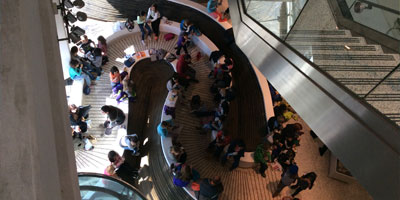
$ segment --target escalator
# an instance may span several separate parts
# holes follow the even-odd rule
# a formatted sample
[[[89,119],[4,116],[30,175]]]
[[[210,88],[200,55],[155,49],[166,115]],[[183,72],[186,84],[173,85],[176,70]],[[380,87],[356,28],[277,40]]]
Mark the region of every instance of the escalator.
[[[82,200],[147,200],[136,188],[125,182],[121,180],[110,177],[102,174],[90,173],[79,173],[78,177],[80,192]]]
[[[365,24],[357,9],[352,24],[350,19],[344,22],[337,19],[337,14],[332,6],[333,0],[323,1],[310,0],[278,1],[230,0],[229,4],[236,43],[251,61],[288,102],[351,173],[367,190],[374,199],[400,199],[400,121],[400,102],[398,98],[400,94],[400,71],[398,71],[400,58],[396,45],[400,44],[394,29],[387,32],[377,28],[378,24]],[[354,3],[353,7],[349,4],[348,10],[353,8],[356,3],[364,9],[363,14],[374,16],[380,13],[386,21],[391,17],[387,12],[392,11],[378,2],[364,1],[349,1],[349,3]],[[354,31],[352,27],[364,27]],[[335,4],[344,2],[339,0]],[[371,35],[376,38],[371,40]],[[367,13],[372,11],[377,13]]]

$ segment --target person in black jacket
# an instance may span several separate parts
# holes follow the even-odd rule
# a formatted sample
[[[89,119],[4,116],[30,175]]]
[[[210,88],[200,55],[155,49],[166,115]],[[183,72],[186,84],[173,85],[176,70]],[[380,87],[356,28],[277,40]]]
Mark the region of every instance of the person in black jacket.
[[[237,168],[239,164],[240,160],[240,158],[244,156],[245,149],[245,145],[243,141],[241,140],[235,140],[231,142],[227,152],[222,158],[221,162],[223,163],[221,164],[225,164],[228,158],[228,157],[232,157],[234,161],[232,165],[229,170],[231,171]]]
[[[317,176],[314,172],[310,172],[302,176],[302,177],[298,179],[296,185],[291,186],[290,188],[292,189],[296,189],[296,191],[290,196],[294,197],[295,196],[303,190],[307,189],[312,189],[314,182],[315,181]]]
[[[120,109],[116,107],[110,105],[106,105],[101,108],[103,114],[107,114],[107,119],[104,123],[104,128],[106,128],[105,133],[107,135],[111,134],[111,130],[116,126],[121,125],[124,123],[126,117],[125,116],[124,112]]]
[[[69,119],[70,117],[70,122],[71,126],[74,130],[73,138],[74,136],[75,138],[77,134],[81,140],[82,138],[82,133],[88,132],[87,131],[87,125],[86,121],[89,116],[89,111],[91,107],[90,105],[86,106],[80,106],[78,107],[74,104],[73,104],[69,106],[70,114]]]

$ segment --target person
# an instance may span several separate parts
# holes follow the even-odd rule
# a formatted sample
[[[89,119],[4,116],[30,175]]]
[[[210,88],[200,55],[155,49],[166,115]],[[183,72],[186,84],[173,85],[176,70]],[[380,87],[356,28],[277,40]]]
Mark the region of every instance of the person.
[[[173,126],[173,122],[171,118],[170,120],[162,121],[157,127],[157,131],[159,135],[163,138],[164,138],[169,135],[167,134],[172,131]]]
[[[219,4],[218,0],[209,0],[207,4],[207,10],[209,13],[218,12],[217,9],[217,8],[220,3]]]
[[[100,48],[95,48],[94,50],[87,53],[86,56],[93,66],[95,66],[98,77],[99,76],[101,75],[102,67],[101,69],[102,63],[102,59],[103,61],[101,50]]]
[[[213,149],[211,148],[215,147],[214,156],[214,157],[219,158],[222,151],[223,151],[224,147],[230,143],[231,138],[225,132],[221,130],[222,131],[218,131],[218,132],[215,139],[209,144],[208,149]]]
[[[127,135],[123,137],[121,137],[119,145],[126,150],[128,150],[132,151],[132,155],[134,156],[138,156],[140,155],[139,150],[140,142],[139,138],[137,134],[133,134],[131,135]],[[123,143],[123,141],[126,144],[125,146]]]
[[[107,120],[103,123],[105,129],[106,127],[105,133],[106,135],[110,135],[113,128],[118,125],[122,125],[124,122],[126,117],[125,116],[124,112],[120,109],[116,107],[110,105],[106,105],[101,107],[102,113],[107,115]]]
[[[243,141],[241,140],[233,140],[230,144],[230,145],[227,152],[222,158],[221,162],[223,163],[221,164],[225,164],[228,158],[228,157],[232,157],[234,161],[232,165],[229,170],[231,171],[237,168],[239,164],[240,160],[240,158],[244,156],[245,149],[245,145]]]
[[[137,17],[137,23],[141,31],[141,41],[143,45],[146,45],[145,40],[144,42],[146,33],[145,27],[147,30],[147,35],[151,35],[152,31],[148,24],[147,25],[146,12],[144,11],[140,11],[139,15]]]
[[[317,176],[314,172],[311,172],[304,175],[300,178],[297,181],[296,185],[294,185],[289,188],[294,189],[295,189],[295,192],[290,196],[294,197],[303,190],[307,189],[312,189],[313,186]]]
[[[200,189],[197,195],[197,199],[200,200],[218,200],[219,198],[219,196],[223,191],[224,190],[223,185],[222,185],[220,176],[215,176],[214,178],[210,179],[203,179],[200,183]]]
[[[83,35],[83,39],[81,40],[81,44],[79,50],[82,53],[86,55],[89,52],[93,50],[96,45],[95,44],[91,39],[88,39],[87,35]]]
[[[106,175],[114,178],[119,179],[119,178],[116,173],[115,170],[116,170],[114,166],[111,164],[109,165],[105,168],[104,173]]]
[[[172,163],[171,168],[177,174],[173,177],[173,181],[174,185],[181,187],[186,187],[190,182],[193,178],[192,170],[191,166],[184,164],[173,164]]]
[[[187,158],[187,154],[185,150],[180,143],[177,143],[172,146],[171,145],[170,152],[174,157],[176,159],[177,163],[183,164],[185,163]]]
[[[189,33],[185,32],[180,36],[179,37],[177,44],[177,48],[176,55],[180,55],[181,50],[183,47],[185,54],[188,54],[188,52],[187,48],[189,40],[188,35],[188,34]]]
[[[298,176],[297,173],[298,173],[298,169],[297,165],[293,164],[283,173],[281,180],[278,184],[276,191],[273,193],[273,197],[275,197],[279,195],[283,188],[284,188],[287,186],[289,186],[295,182]]]
[[[180,56],[176,66],[176,69],[178,74],[182,79],[186,81],[186,82],[182,84],[184,85],[185,89],[188,87],[188,82],[191,81],[198,83],[199,81],[195,78],[196,74],[196,72],[191,66],[190,68],[191,61],[191,57],[189,54],[185,54]]]
[[[111,87],[113,88],[119,84],[121,80],[119,70],[116,66],[113,66],[110,70],[110,75],[109,73]]]
[[[106,39],[102,36],[100,36],[96,39],[98,40],[97,48],[101,49],[102,57],[102,64],[106,64],[104,63],[108,62],[107,49],[107,43]]]
[[[89,111],[91,107],[90,105],[86,106],[81,106],[77,107],[75,104],[71,104],[70,106],[69,104],[70,118],[70,123],[74,130],[73,134],[73,138],[75,138],[78,134],[79,139],[83,140],[82,133],[88,132],[87,131],[87,127],[88,128],[86,121],[89,116]]]
[[[159,35],[159,27],[161,19],[161,16],[158,10],[158,5],[154,3],[148,10],[147,16],[147,20],[151,22],[151,27],[153,31],[154,35],[154,38],[157,42]]]
[[[167,89],[169,92],[173,90],[175,90],[180,91],[181,87],[179,83],[179,75],[176,73],[174,73],[172,77],[167,81],[167,86],[166,84]]]
[[[129,100],[130,102],[134,102],[135,101],[137,97],[135,87],[135,82],[128,76],[130,75],[126,75],[123,79],[122,82],[123,88],[123,92]]]
[[[82,72],[83,64],[80,64],[79,61],[73,59],[73,60],[70,61],[70,65],[69,72],[70,78],[73,80],[79,80],[84,79],[87,86],[91,86],[91,80],[89,76],[87,74],[83,73]]]
[[[180,26],[180,31],[181,31],[180,35],[181,35],[186,32],[186,33],[191,34],[193,34],[193,26],[192,22],[187,19],[185,19],[181,21]]]
[[[133,179],[137,179],[139,176],[139,170],[136,169],[132,167],[127,163],[125,162],[125,158],[120,156],[118,153],[112,150],[108,153],[108,158],[111,163],[112,167],[116,170],[114,171],[117,176],[123,180],[128,182],[129,183],[133,183]]]
[[[259,173],[260,173],[262,177],[266,178],[265,170],[268,168],[267,163],[267,159],[266,161],[265,157],[269,157],[270,160],[270,156],[271,156],[268,151],[269,147],[270,146],[266,143],[264,143],[258,145],[254,154],[254,162],[260,164]]]
[[[78,55],[78,51],[79,51],[77,46],[73,46],[70,51],[71,59],[72,60],[76,60],[81,64],[83,64],[83,69],[82,67],[83,72],[84,72],[92,79],[90,80],[94,80],[97,78],[93,76],[91,72],[96,72],[98,75],[99,73],[98,69],[89,62],[83,58]],[[101,70],[100,73],[101,75]]]

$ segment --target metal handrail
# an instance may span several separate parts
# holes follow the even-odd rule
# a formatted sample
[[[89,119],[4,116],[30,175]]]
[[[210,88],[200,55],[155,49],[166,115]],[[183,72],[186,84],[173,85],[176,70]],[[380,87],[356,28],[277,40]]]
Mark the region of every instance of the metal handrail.
[[[137,188],[126,182],[122,180],[113,178],[113,177],[102,174],[87,172],[78,172],[78,177],[93,177],[105,179],[115,182],[116,182],[132,190],[143,199],[147,199]],[[84,186],[80,186],[81,189],[81,187],[86,188],[91,188],[93,187]],[[100,188],[99,186],[98,188]]]
[[[395,14],[400,15],[400,11],[396,10],[395,10],[391,8],[386,7],[379,4],[376,4],[376,3],[365,0],[357,0],[357,1],[365,3],[370,5],[374,7],[380,8],[381,9]]]
[[[400,62],[396,67],[391,70],[393,71],[391,71],[383,78],[367,93],[365,94],[363,98],[365,99],[369,94],[370,94],[380,85],[388,78],[400,67]]]

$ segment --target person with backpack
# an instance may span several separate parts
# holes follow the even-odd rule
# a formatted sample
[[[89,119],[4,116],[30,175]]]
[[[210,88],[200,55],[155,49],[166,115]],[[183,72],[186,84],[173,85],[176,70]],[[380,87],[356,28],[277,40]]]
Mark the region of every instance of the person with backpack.
[[[140,142],[139,138],[137,134],[131,134],[133,135],[128,135],[121,138],[119,143],[120,145],[123,149],[132,151],[132,155],[134,156],[138,156],[140,155],[139,150]],[[124,143],[126,144],[123,144]]]
[[[151,27],[154,33],[154,38],[157,42],[159,35],[159,27],[161,19],[161,16],[159,11],[158,10],[158,5],[154,3],[148,10],[147,16],[147,20],[151,22]]]
[[[137,17],[137,23],[141,31],[141,41],[144,46],[146,45],[145,41],[145,35],[151,35],[152,33],[152,31],[147,22],[148,22],[146,12],[144,11],[140,11],[139,15]],[[145,29],[145,28],[147,29],[147,34]]]

